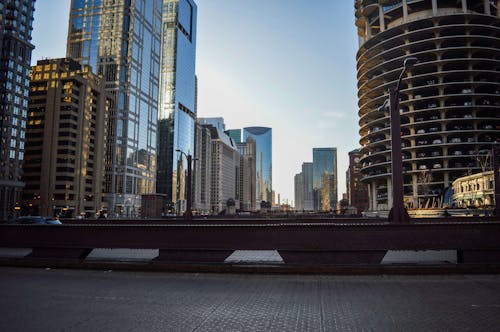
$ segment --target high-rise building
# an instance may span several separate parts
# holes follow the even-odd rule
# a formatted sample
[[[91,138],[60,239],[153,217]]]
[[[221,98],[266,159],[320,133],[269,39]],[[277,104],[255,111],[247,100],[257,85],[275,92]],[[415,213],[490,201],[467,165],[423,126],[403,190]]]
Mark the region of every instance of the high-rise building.
[[[182,212],[186,206],[187,160],[180,154],[193,155],[195,150],[194,146],[197,105],[197,80],[195,74],[197,7],[193,0],[163,0],[162,34],[161,49],[159,108],[158,123],[158,168],[156,189],[158,193],[166,194],[169,200],[177,206],[178,212]]]
[[[338,185],[337,170],[337,152],[336,148],[313,148],[313,205],[314,211],[329,211],[336,210]]]
[[[92,67],[93,71],[104,78],[106,82],[106,89],[114,96],[110,110],[106,159],[105,194],[109,216],[134,216],[139,214],[142,194],[154,193],[156,181],[158,102],[161,44],[162,10],[162,0],[138,1],[87,0],[71,2],[67,48],[67,56]]]
[[[235,144],[224,132],[211,125],[204,125],[210,129],[211,143],[212,143],[211,150],[212,155],[211,159],[212,163],[211,168],[211,196],[210,200],[212,213],[219,213],[225,210],[227,211],[229,201],[232,200],[236,208],[239,209],[239,191],[240,157]]]
[[[239,189],[240,209],[244,211],[253,211],[257,210],[255,188],[256,190],[256,145],[255,140],[251,137],[249,137],[246,142],[236,143],[237,148],[240,155],[240,180]]]
[[[218,130],[222,132],[225,132],[225,125],[224,118],[222,117],[197,117],[197,122],[203,125],[210,125],[214,127]]]
[[[363,180],[369,186],[370,210],[389,210],[392,206],[390,123],[388,113],[380,109],[388,97],[388,89],[395,86],[403,67],[404,59],[411,56],[418,58],[419,62],[407,71],[400,84],[401,139],[402,143],[404,201],[407,208],[430,207],[441,207],[452,190],[452,182],[459,177],[481,171],[481,160],[491,149],[492,143],[500,139],[500,120],[498,114],[500,99],[499,67],[496,60],[500,50],[498,27],[500,23],[498,1],[483,0],[373,1],[356,0],[355,5],[356,25],[358,29],[359,49],[357,53],[360,142]]]
[[[368,188],[366,184],[360,181],[363,176],[361,172],[360,155],[359,148],[349,152],[349,165],[348,169],[346,173],[346,182],[347,192],[346,197],[350,206],[355,207],[358,213],[368,210],[369,205],[368,192]]]
[[[272,197],[272,129],[265,127],[247,127],[243,129],[243,141],[247,141],[250,136],[255,140],[256,144],[256,202],[258,207],[262,201],[271,203]]]
[[[303,195],[304,191],[303,180],[303,173],[299,173],[294,175],[294,192],[295,210],[298,211],[303,211],[304,207],[304,202]]]
[[[307,211],[314,211],[313,202],[313,162],[304,162],[302,165],[302,169],[303,193],[302,195],[303,199],[303,206],[302,210]]]
[[[195,148],[195,161],[193,167],[194,172],[193,187],[192,194],[193,192],[193,209],[200,213],[209,213],[211,209],[210,199],[211,191],[211,167],[212,163],[211,140],[211,136],[210,129],[206,126],[196,123]]]
[[[31,53],[34,47],[31,43],[31,37],[35,0],[5,0],[0,2],[0,133],[0,220],[14,219],[16,203],[20,200],[23,186],[21,169],[24,156],[25,134],[27,117]]]
[[[229,129],[224,132],[228,135],[228,136],[232,138],[235,143],[240,143],[242,142],[241,137],[241,129]]]
[[[106,93],[104,80],[91,72],[91,68],[69,59],[39,60],[31,71],[29,110],[27,126],[24,172],[25,187],[22,194],[24,207],[29,206],[29,214],[50,216],[56,214],[69,218],[80,216],[95,216],[102,207],[102,187],[104,176],[104,157],[106,146],[106,127],[111,96]]]

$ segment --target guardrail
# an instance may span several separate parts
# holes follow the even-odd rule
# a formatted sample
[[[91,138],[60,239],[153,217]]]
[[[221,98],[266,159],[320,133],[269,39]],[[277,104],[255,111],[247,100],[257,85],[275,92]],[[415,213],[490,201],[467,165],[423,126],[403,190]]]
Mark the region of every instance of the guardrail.
[[[458,263],[500,263],[500,221],[458,221],[450,222],[443,219],[432,222],[415,222],[408,224],[397,224],[366,222],[358,219],[356,223],[328,223],[320,222],[300,223],[294,222],[270,223],[257,221],[239,222],[181,222],[158,224],[66,224],[54,226],[44,225],[0,225],[0,247],[21,248],[33,248],[30,258],[66,259],[83,259],[95,248],[159,249],[159,255],[155,260],[186,263],[199,262],[221,263],[235,250],[277,250],[286,264],[379,264],[388,250],[458,250]]]

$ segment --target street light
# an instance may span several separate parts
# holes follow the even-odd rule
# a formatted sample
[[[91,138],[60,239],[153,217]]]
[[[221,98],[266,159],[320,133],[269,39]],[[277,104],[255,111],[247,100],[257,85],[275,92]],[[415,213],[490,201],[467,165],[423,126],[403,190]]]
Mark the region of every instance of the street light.
[[[407,57],[404,61],[402,70],[397,82],[396,86],[389,89],[390,115],[390,121],[391,127],[390,131],[391,135],[391,157],[393,200],[393,206],[390,213],[389,220],[395,223],[405,223],[409,222],[409,218],[404,208],[403,195],[403,174],[401,144],[401,128],[399,108],[399,90],[402,79],[407,70],[415,65],[419,60],[415,57]]]
[[[191,220],[192,218],[191,203],[192,195],[191,190],[192,190],[191,186],[192,168],[192,157],[190,154],[186,154],[186,153],[179,149],[174,150],[180,153],[186,157],[188,169],[187,170],[187,185],[186,183],[187,189],[186,209],[186,213],[185,216],[187,220]]]

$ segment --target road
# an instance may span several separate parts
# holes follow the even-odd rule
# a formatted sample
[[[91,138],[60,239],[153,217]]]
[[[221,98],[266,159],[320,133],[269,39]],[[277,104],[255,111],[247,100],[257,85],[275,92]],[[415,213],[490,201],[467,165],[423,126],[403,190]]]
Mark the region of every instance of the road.
[[[496,275],[410,276],[366,276],[258,275],[132,272],[40,269],[1,267],[0,272],[1,312],[0,331],[368,331],[500,331],[500,277]]]

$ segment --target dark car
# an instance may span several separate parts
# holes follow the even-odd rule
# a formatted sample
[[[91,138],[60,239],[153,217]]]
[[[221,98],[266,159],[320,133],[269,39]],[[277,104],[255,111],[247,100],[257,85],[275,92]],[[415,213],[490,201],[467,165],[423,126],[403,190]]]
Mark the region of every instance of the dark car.
[[[60,225],[61,223],[57,217],[53,217],[33,216],[23,216],[18,218],[12,223],[19,224],[33,224],[52,225]]]

